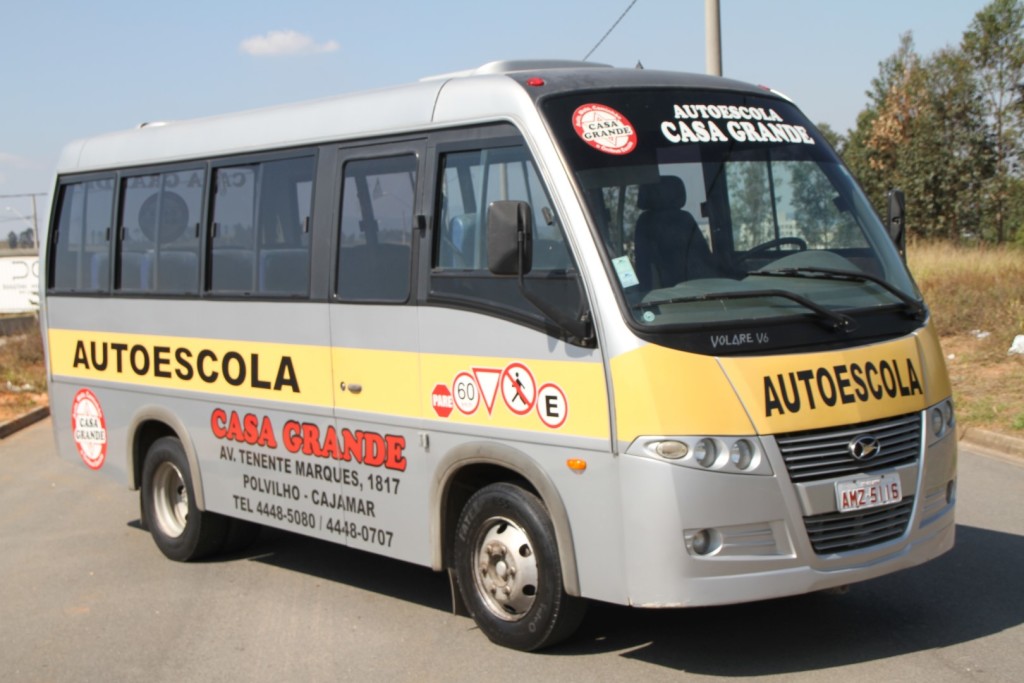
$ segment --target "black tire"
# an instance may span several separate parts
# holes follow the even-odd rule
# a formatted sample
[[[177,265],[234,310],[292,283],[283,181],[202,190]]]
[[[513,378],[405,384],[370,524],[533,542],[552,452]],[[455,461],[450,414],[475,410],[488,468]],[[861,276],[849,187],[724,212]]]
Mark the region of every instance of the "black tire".
[[[189,464],[180,441],[174,437],[162,437],[154,442],[147,452],[143,468],[141,487],[141,503],[145,522],[157,546],[166,557],[178,561],[197,560],[220,551],[225,544],[229,527],[228,519],[215,513],[201,511],[197,508]]]
[[[480,629],[493,643],[518,650],[531,651],[552,645],[572,635],[582,621],[586,607],[585,601],[565,594],[554,530],[546,509],[535,495],[509,483],[496,483],[477,491],[467,502],[460,515],[456,532],[454,555],[455,571],[463,601]]]

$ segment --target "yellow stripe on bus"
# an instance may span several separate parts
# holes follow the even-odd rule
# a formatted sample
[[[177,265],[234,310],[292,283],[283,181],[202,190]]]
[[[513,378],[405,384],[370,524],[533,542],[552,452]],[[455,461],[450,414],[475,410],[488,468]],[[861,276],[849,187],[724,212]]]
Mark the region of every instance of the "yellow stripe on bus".
[[[687,353],[651,344],[613,358],[611,364],[617,411],[618,439],[630,441],[640,435],[745,434],[750,433],[750,422],[734,391],[729,385],[716,358]]]
[[[196,392],[228,398],[255,399],[327,407],[393,417],[430,419],[453,425],[469,424],[607,439],[609,431],[607,398],[603,369],[599,362],[532,360],[300,345],[56,329],[49,329],[50,366],[55,377],[108,381],[146,388]]]
[[[117,382],[135,386],[199,392],[212,395],[328,407],[390,416],[601,438],[608,437],[608,408],[603,369],[599,362],[531,360],[191,338],[50,329],[50,364],[54,376]],[[623,440],[650,434],[734,434],[790,432],[872,420],[922,409],[949,395],[949,381],[932,384],[932,366],[943,362],[931,327],[914,337],[843,351],[755,357],[711,358],[649,344],[610,361],[617,400],[618,433]]]
[[[452,423],[487,425],[605,439],[609,438],[609,412],[604,371],[601,362],[537,360],[520,360],[492,357],[463,357],[451,355],[425,354],[422,358],[423,387],[424,391],[422,409],[427,416],[440,417],[445,411],[442,406],[435,405],[434,392],[445,386],[451,393],[451,411],[443,419]],[[468,394],[472,391],[480,392],[476,397]]]
[[[748,410],[758,433],[782,433],[865,422],[922,410],[929,403],[924,384],[926,374],[914,337],[905,337],[891,342],[837,351],[764,357],[722,358],[721,362]]]
[[[627,441],[640,435],[680,435],[703,434],[715,435],[774,434],[853,424],[919,411],[949,396],[951,387],[945,377],[943,361],[932,326],[916,335],[885,343],[838,351],[780,355],[712,358],[649,345],[617,357],[611,363],[617,406],[619,438]],[[632,392],[629,387],[643,388]]]
[[[255,398],[296,404],[333,405],[333,389],[329,348],[257,342],[82,331],[51,328],[48,332],[51,371],[56,376],[110,381],[139,386],[191,391],[233,397]]]

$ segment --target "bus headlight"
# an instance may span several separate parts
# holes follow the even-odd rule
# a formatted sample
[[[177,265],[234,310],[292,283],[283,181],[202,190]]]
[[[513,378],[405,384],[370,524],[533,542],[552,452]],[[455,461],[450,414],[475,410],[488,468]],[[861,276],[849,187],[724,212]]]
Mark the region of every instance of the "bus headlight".
[[[657,442],[654,446],[654,451],[663,458],[674,460],[684,457],[688,454],[689,449],[687,445],[681,441],[669,440]]]
[[[738,474],[772,475],[773,472],[760,440],[755,437],[731,436],[699,436],[661,436],[641,437],[635,440],[625,452],[631,455],[640,455],[699,470]]]
[[[748,470],[753,463],[754,457],[754,448],[752,443],[746,439],[739,439],[733,443],[730,449],[730,462],[738,469],[742,471]]]
[[[937,440],[942,438],[955,427],[955,415],[951,399],[947,399],[931,407],[928,411],[928,422],[931,439]]]
[[[709,468],[714,465],[718,457],[718,450],[716,442],[709,438],[704,438],[697,442],[694,448],[694,458],[699,465],[705,468]]]
[[[941,436],[945,423],[941,411],[937,408],[935,408],[930,411],[931,432],[936,436]]]

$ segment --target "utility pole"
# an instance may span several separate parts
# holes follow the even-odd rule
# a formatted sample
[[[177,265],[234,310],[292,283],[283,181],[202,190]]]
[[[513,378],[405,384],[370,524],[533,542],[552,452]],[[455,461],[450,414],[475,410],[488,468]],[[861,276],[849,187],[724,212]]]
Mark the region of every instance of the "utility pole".
[[[31,196],[32,210],[32,218],[33,236],[35,247],[39,249],[38,226],[38,217],[36,201],[37,194],[34,192]]]
[[[708,75],[722,76],[721,40],[719,0],[705,0],[705,23],[706,45],[706,71]]]

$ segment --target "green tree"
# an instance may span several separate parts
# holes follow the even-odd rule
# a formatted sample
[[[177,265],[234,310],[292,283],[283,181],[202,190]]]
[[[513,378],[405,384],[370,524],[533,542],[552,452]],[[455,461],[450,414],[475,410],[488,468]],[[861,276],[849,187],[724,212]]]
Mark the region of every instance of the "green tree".
[[[834,211],[833,197],[835,193],[830,182],[815,164],[803,162],[782,162],[778,165],[788,172],[791,196],[790,201],[794,219],[799,227],[799,232],[805,241],[817,247],[824,248],[831,246],[828,242]]]
[[[774,201],[772,197],[768,174],[768,165],[762,161],[743,161],[726,164],[727,183],[730,189],[730,209],[733,223],[735,227],[737,248],[748,249],[774,238]]]
[[[911,148],[916,136],[921,109],[926,101],[921,59],[915,49],[911,33],[901,35],[899,47],[895,53],[879,64],[879,74],[872,82],[872,89],[866,93],[869,99],[868,106],[858,116],[856,128],[850,132],[845,150],[845,159],[859,179],[879,212],[884,214],[887,191],[893,187],[900,187],[906,193],[908,213],[916,220],[922,219],[920,203],[921,192],[918,185],[922,181],[912,170],[919,165],[911,153]]]
[[[1012,180],[1020,175],[1020,161],[1022,128],[1020,91],[1024,77],[1024,41],[1021,34],[1024,29],[1024,5],[1018,0],[994,0],[976,14],[962,41],[962,51],[972,66],[985,106],[995,152],[995,175],[988,184],[988,195],[992,206],[993,238],[998,243],[1012,238],[1018,229],[1008,222],[1008,214],[1019,199],[1011,197],[1011,189],[1018,185]]]
[[[969,234],[976,234],[985,219],[984,186],[995,173],[993,149],[984,127],[976,124],[985,118],[981,98],[969,63],[960,50],[945,48],[928,59],[922,71],[925,102],[921,108],[908,155],[911,159],[907,170],[921,177],[918,207],[927,222],[918,233],[925,237],[940,237],[956,241]]]
[[[986,218],[990,205],[985,190],[997,173],[995,152],[986,125],[986,110],[973,65],[960,49],[946,48],[925,59],[916,53],[910,33],[902,36],[898,50],[879,65],[879,76],[873,80],[868,106],[858,115],[857,126],[849,135],[843,154],[881,214],[885,210],[887,190],[898,186],[906,193],[909,233],[919,237],[958,240],[967,235],[978,235],[981,227],[991,223]],[[997,240],[997,235],[982,232],[983,238]]]

